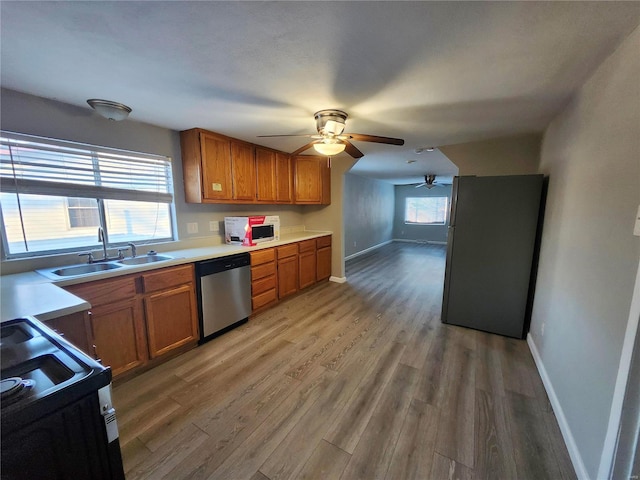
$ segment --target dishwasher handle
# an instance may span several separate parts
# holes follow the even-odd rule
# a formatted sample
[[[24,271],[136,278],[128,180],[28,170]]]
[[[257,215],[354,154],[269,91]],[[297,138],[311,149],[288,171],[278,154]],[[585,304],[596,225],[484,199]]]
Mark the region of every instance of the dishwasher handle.
[[[223,257],[197,262],[196,263],[196,273],[198,277],[210,275],[237,268],[245,267],[250,265],[250,255],[247,253],[243,253],[230,256]]]

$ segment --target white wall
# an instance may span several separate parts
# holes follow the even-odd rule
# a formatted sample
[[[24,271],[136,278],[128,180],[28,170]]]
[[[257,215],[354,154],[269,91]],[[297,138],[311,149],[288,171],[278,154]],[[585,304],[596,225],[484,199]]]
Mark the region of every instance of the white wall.
[[[546,374],[550,395],[579,475],[597,479],[625,331],[629,315],[636,271],[640,257],[640,239],[632,235],[635,215],[640,201],[640,30],[636,30],[599,68],[546,130],[542,146],[540,171],[550,178],[537,283],[531,323],[530,341],[539,355],[540,366]]]
[[[345,186],[343,210],[344,214],[345,257],[391,241],[392,236],[394,209],[394,186],[387,182],[362,177],[348,172],[345,176]]]

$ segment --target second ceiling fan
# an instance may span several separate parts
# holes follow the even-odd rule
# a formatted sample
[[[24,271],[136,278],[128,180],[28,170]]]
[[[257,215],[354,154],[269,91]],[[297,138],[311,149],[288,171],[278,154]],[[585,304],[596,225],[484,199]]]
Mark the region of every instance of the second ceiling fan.
[[[380,143],[394,145],[403,145],[405,140],[395,138],[353,133],[343,133],[348,114],[340,110],[330,109],[317,111],[314,115],[318,133],[314,134],[292,135],[262,135],[258,137],[307,137],[313,139],[309,143],[291,153],[291,155],[297,155],[312,147],[319,153],[330,156],[335,155],[344,151],[352,157],[357,159],[365,156],[350,140]]]

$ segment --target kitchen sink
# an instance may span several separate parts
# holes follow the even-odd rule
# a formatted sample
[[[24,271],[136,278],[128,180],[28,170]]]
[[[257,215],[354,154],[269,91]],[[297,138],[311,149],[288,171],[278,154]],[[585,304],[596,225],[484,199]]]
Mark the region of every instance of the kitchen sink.
[[[51,271],[51,273],[59,277],[63,277],[74,276],[97,272],[110,270],[115,269],[123,267],[114,263],[96,263],[94,264],[89,264],[73,266],[61,268]]]
[[[158,255],[147,255],[143,256],[137,257],[120,260],[117,263],[125,265],[139,265],[157,262],[171,260],[174,258],[170,256]]]

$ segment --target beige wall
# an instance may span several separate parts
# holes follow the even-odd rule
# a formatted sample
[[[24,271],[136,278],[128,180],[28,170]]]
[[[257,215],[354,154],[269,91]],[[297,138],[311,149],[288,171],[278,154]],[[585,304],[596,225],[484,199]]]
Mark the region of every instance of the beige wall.
[[[461,144],[450,145],[439,147],[440,151],[450,159],[459,169],[458,175],[475,175],[479,176],[532,174],[537,173],[540,156],[540,148],[541,136],[537,134],[524,134]]]
[[[634,219],[640,199],[640,28],[636,30],[599,68],[546,130],[543,143],[540,171],[550,178],[530,336],[548,377],[552,397],[557,397],[557,415],[566,435],[580,477],[599,479],[607,475],[608,459],[603,459],[603,470],[599,471],[625,333],[640,255],[640,238],[633,236]]]
[[[345,255],[344,236],[344,214],[343,210],[345,175],[351,168],[356,163],[356,159],[346,158],[332,159],[331,168],[331,205],[325,206],[310,206],[306,208],[303,217],[304,224],[307,230],[329,230],[333,232],[332,245],[332,277],[345,278],[345,270],[344,259]]]

